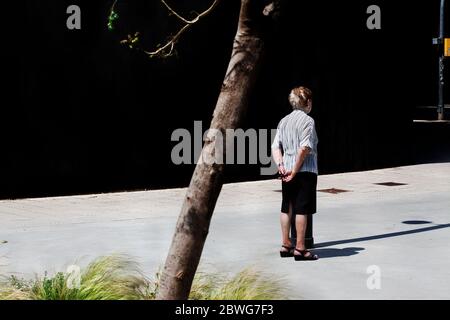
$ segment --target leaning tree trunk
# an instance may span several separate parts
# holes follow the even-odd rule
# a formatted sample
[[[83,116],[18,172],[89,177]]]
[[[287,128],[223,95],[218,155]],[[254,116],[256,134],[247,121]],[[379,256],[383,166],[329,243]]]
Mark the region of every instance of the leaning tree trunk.
[[[208,232],[214,208],[222,187],[222,180],[224,164],[199,161],[192,176],[177,223],[175,232],[163,271],[161,275],[160,284],[157,294],[157,299],[188,299],[193,279],[197,269]],[[268,20],[277,14],[278,4],[276,0],[269,1],[255,0],[241,0],[241,8],[237,33],[235,37],[232,55],[214,113],[210,128],[224,133],[226,129],[234,129],[238,127],[247,108],[249,94],[256,77],[257,68],[260,63],[263,47],[263,39],[271,24]],[[223,150],[222,159],[225,159],[225,147],[221,148],[222,142],[210,136],[205,141],[200,159],[215,159],[217,150]]]

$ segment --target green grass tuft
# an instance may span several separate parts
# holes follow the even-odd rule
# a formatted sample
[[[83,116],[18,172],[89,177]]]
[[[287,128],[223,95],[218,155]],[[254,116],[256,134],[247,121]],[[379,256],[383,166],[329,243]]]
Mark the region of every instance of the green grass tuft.
[[[20,280],[12,276],[0,286],[0,299],[17,300],[27,299],[36,300],[133,300],[144,299],[147,295],[146,291],[149,286],[148,282],[139,269],[136,263],[124,256],[113,255],[99,258],[94,261],[85,268],[82,272],[79,286],[71,286],[70,274],[59,272],[52,277],[46,275],[42,278],[37,278],[33,281]]]
[[[240,272],[230,279],[220,277],[216,275],[209,275],[200,273],[195,278],[190,295],[190,299],[195,300],[274,300],[285,299],[280,281],[272,279],[251,268],[247,268]]]
[[[51,277],[46,276],[29,281],[17,278],[13,276],[0,283],[0,300],[141,300],[154,299],[159,286],[159,280],[160,272],[156,273],[155,280],[148,280],[141,271],[137,263],[133,262],[129,257],[116,255],[98,258],[81,271],[80,284],[74,287],[69,285],[71,274],[60,272]],[[198,272],[194,279],[190,295],[190,300],[268,300],[283,299],[282,287],[279,281],[274,280],[250,268],[244,270],[231,278]]]

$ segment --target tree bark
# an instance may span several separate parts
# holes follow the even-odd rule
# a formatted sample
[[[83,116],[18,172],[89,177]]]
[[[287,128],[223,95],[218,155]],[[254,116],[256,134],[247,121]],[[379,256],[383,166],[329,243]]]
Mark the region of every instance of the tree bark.
[[[198,161],[183,203],[172,242],[160,280],[160,283],[156,298],[162,300],[181,300],[188,299],[193,279],[197,269],[209,230],[210,223],[215,206],[222,187],[224,164]],[[234,41],[232,55],[221,90],[210,127],[222,133],[225,140],[225,129],[237,129],[247,108],[249,95],[254,84],[264,45],[264,36],[272,26],[272,18],[277,16],[278,1],[246,0],[241,0],[241,5],[238,28]],[[201,158],[206,159],[211,159],[215,157],[217,150],[222,150],[222,159],[225,159],[226,146],[226,141],[221,141],[209,135],[205,140]]]

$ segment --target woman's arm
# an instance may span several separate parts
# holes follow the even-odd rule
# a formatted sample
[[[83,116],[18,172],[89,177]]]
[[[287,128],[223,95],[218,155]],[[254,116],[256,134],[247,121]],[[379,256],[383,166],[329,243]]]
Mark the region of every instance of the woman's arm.
[[[283,156],[281,150],[282,149],[276,148],[274,149],[272,149],[272,154],[276,164],[277,164],[278,170],[278,171],[280,174],[280,175],[284,176],[286,173],[283,161]]]
[[[275,163],[278,165],[283,163],[283,159],[281,150],[279,149],[272,149],[272,153]]]
[[[285,178],[283,179],[286,183],[287,182],[291,181],[300,170],[307,155],[311,152],[311,148],[304,146],[306,147],[301,147],[298,151],[296,163],[291,171],[286,172]]]
[[[283,176],[286,174],[286,170],[284,167],[283,158],[283,154],[281,153],[281,149],[272,149],[272,154],[276,164],[277,164],[278,169],[278,173],[282,176]]]
[[[315,130],[315,122],[311,117],[309,122],[308,122],[303,130],[303,132],[300,143],[300,147],[298,151],[297,156],[296,162],[291,172],[287,172],[285,177],[283,180],[287,182],[291,181],[300,170],[307,155],[311,152],[313,144],[313,139],[314,135],[313,134]]]
[[[277,164],[279,175],[284,176],[286,172],[283,161],[282,144],[280,140],[280,131],[278,128],[274,139],[274,140],[272,144],[272,155],[276,164]]]

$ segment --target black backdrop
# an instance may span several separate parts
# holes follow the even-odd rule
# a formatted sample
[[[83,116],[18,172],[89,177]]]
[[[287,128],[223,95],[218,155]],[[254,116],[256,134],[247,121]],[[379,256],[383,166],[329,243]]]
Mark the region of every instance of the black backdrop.
[[[18,7],[4,11],[9,21],[2,31],[6,33],[2,54],[3,70],[11,71],[4,78],[1,123],[0,198],[56,195],[181,186],[187,185],[194,166],[174,166],[170,160],[170,151],[175,144],[169,140],[175,128],[192,129],[194,120],[201,120],[208,127],[229,58],[239,10],[239,0],[225,0],[214,13],[194,27],[179,44],[177,57],[161,60],[150,59],[119,44],[125,33],[140,30],[147,46],[155,45],[177,27],[174,18],[170,18],[158,1],[120,0],[117,8],[120,18],[116,31],[110,32],[106,27],[110,1],[14,0]],[[412,123],[416,106],[436,104],[437,53],[430,40],[438,33],[439,1],[423,1],[419,4],[408,1],[314,1],[292,0],[278,32],[268,43],[266,55],[243,128],[275,128],[280,118],[290,111],[286,97],[291,87],[302,84],[312,88],[315,96],[312,115],[316,120],[319,137],[319,169],[321,174],[396,166],[423,162],[449,160],[448,145],[442,145],[447,128],[416,129]],[[227,167],[227,181],[259,179],[259,165]],[[69,32],[66,27],[66,7],[77,3],[82,9],[82,30]],[[382,29],[374,31],[366,29],[366,8],[373,3],[382,8]],[[210,1],[174,1],[175,6],[185,13],[193,7],[200,12]]]

